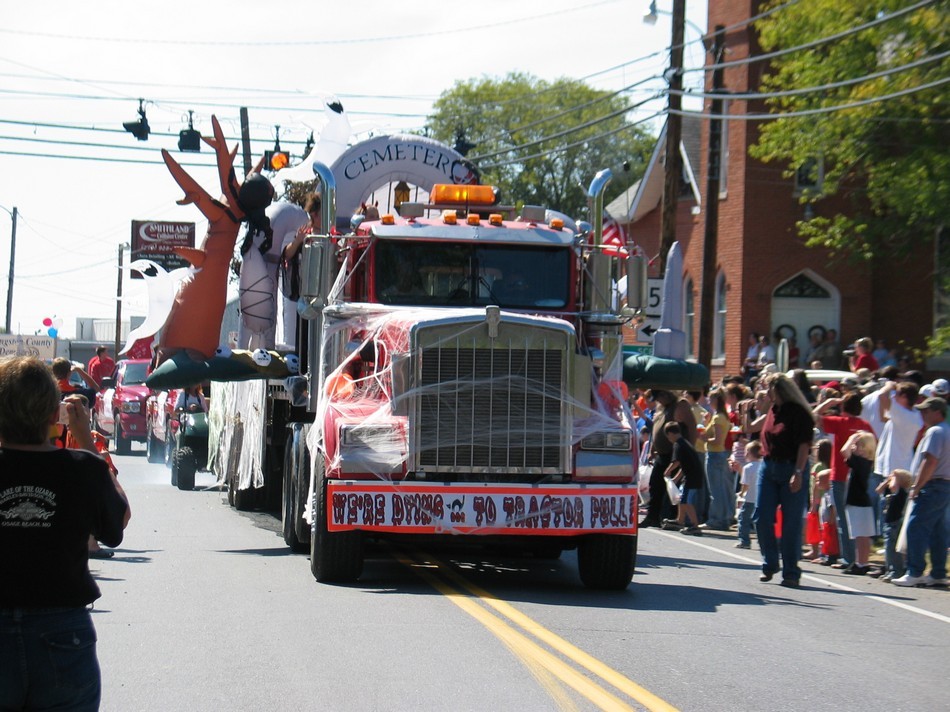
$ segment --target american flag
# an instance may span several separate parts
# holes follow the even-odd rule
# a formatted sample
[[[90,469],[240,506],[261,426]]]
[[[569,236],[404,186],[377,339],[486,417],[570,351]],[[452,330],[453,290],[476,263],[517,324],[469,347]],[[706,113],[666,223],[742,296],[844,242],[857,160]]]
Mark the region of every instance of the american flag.
[[[620,257],[626,257],[628,253],[626,249],[626,236],[623,229],[619,223],[611,217],[605,216],[603,227],[603,237],[604,253],[611,256]]]

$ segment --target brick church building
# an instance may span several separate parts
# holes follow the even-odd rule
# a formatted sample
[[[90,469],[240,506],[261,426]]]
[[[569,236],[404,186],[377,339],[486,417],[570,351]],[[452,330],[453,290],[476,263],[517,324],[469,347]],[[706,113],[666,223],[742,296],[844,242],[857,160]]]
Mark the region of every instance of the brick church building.
[[[844,346],[863,336],[883,339],[902,354],[921,347],[934,331],[940,295],[935,293],[935,250],[933,240],[922,241],[926,247],[906,261],[883,259],[870,263],[832,257],[822,248],[806,247],[794,226],[812,210],[822,216],[849,210],[846,202],[832,197],[805,208],[800,202],[801,177],[784,177],[785,164],[761,162],[750,157],[748,149],[757,141],[760,121],[724,120],[719,196],[707,196],[707,157],[710,121],[704,117],[684,117],[682,124],[683,181],[677,208],[676,236],[684,253],[683,302],[689,357],[697,356],[706,207],[712,198],[719,201],[712,378],[739,373],[751,331],[795,338],[804,354],[812,330],[836,329]],[[661,199],[663,188],[664,129],[644,177],[607,206],[607,211],[651,257],[659,254]],[[717,26],[739,26],[725,33],[728,62],[762,54],[752,25],[740,26],[762,10],[761,0],[711,1],[708,8],[709,37]],[[723,73],[725,92],[750,93],[758,90],[764,62],[724,67]],[[727,100],[723,113],[730,116],[767,113],[763,101]],[[930,372],[950,369],[950,359],[933,359],[911,365]],[[711,101],[705,100],[704,114],[709,114]]]

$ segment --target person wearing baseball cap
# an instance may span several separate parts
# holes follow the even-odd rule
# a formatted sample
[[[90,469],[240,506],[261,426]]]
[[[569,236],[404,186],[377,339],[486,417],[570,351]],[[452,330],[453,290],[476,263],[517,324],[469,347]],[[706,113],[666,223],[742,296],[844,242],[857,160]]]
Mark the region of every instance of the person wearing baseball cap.
[[[950,383],[947,379],[939,378],[934,380],[931,384],[934,394],[934,395],[942,398],[946,400],[950,394]]]
[[[907,520],[907,574],[891,581],[898,586],[950,586],[946,567],[947,559],[948,533],[946,525],[946,511],[950,497],[950,425],[946,420],[948,405],[945,399],[932,395],[913,407],[921,413],[927,429],[917,449],[911,468],[915,481],[908,495],[914,503]],[[931,558],[931,573],[925,576],[926,554],[929,547]]]

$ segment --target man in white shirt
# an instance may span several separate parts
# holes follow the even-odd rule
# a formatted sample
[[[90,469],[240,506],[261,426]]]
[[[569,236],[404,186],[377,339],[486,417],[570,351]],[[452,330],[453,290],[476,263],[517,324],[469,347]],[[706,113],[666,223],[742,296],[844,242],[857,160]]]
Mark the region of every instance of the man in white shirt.
[[[878,409],[876,414],[884,423],[878,442],[875,458],[874,472],[869,482],[869,493],[875,508],[875,522],[877,532],[882,531],[881,520],[880,495],[875,491],[878,485],[896,469],[909,470],[913,459],[916,437],[923,425],[923,420],[920,412],[914,409],[918,395],[917,385],[909,381],[898,383],[889,380],[877,393]]]
[[[938,397],[931,397],[914,407],[922,413],[927,429],[917,449],[911,469],[915,481],[909,493],[912,505],[906,525],[907,551],[907,574],[891,580],[897,586],[945,586],[949,584],[946,567],[948,542],[945,515],[950,499],[950,426],[947,422],[947,401]],[[930,554],[931,573],[924,575],[927,550]]]

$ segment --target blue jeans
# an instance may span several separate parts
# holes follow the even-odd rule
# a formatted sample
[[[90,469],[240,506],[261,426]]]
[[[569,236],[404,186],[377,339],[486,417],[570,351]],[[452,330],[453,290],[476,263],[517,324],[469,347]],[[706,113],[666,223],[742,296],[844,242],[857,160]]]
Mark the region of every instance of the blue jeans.
[[[846,517],[846,481],[832,481],[831,490],[835,508],[840,551],[839,562],[844,563],[854,563],[855,551],[854,542],[851,537]]]
[[[755,510],[755,502],[750,501],[746,501],[742,506],[738,513],[738,538],[740,542],[746,545],[751,545],[751,540],[750,536]]]
[[[735,476],[728,466],[728,452],[706,452],[706,480],[711,499],[706,525],[714,529],[728,530],[730,524],[735,515],[735,503],[736,489]]]
[[[885,552],[885,571],[896,577],[904,576],[905,571],[905,558],[903,554],[897,551],[896,546],[902,524],[902,520],[898,520],[894,522],[885,523],[884,528]]]
[[[950,480],[931,479],[919,492],[908,522],[907,533],[907,568],[909,575],[917,577],[922,576],[925,568],[925,556],[929,547],[931,557],[931,576],[936,579],[946,578],[947,572],[946,566],[947,558],[948,535],[945,523],[945,516],[950,494]]]
[[[776,538],[774,528],[778,506],[782,507],[782,524],[781,551],[783,579],[798,581],[802,574],[798,564],[801,552],[803,522],[809,488],[809,474],[807,466],[802,477],[802,486],[795,492],[790,491],[789,482],[795,470],[795,463],[765,459],[759,472],[756,508],[754,518],[758,540],[763,559],[762,568],[763,573],[775,573],[779,571],[779,544]]]
[[[883,519],[884,509],[883,504],[884,500],[882,496],[877,493],[876,489],[885,479],[883,475],[878,473],[871,473],[869,476],[868,489],[868,493],[874,513],[875,531],[876,536],[882,535],[884,528],[884,523]]]
[[[101,691],[100,671],[96,653],[96,635],[89,611],[84,608],[62,608],[58,609],[0,609],[0,709],[65,710],[76,712],[99,710]]]

